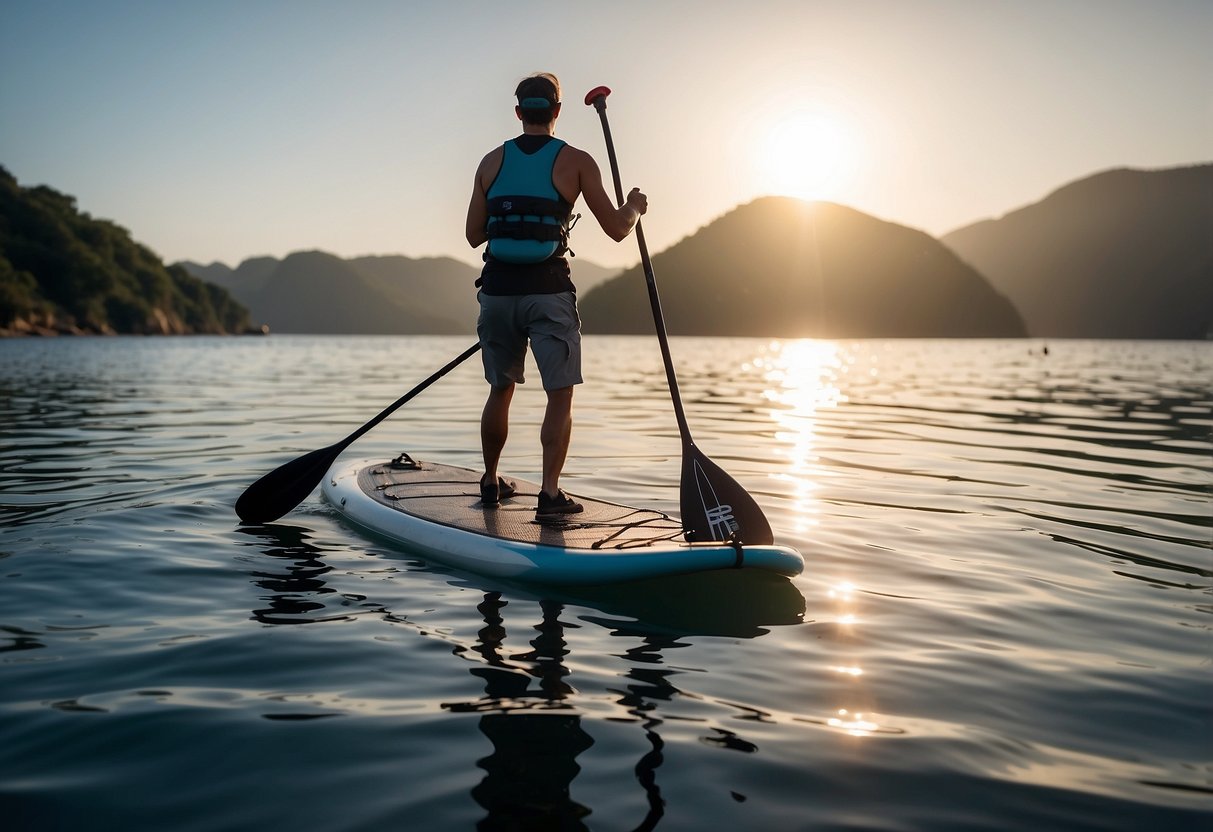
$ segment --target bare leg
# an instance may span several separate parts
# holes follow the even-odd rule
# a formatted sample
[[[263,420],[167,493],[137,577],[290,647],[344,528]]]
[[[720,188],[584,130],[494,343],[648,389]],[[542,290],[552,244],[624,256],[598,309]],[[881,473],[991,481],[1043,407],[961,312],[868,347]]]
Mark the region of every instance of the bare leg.
[[[547,392],[548,400],[540,436],[543,449],[543,476],[542,489],[550,496],[558,495],[559,481],[570,445],[572,423],[571,408],[574,387],[570,386]]]
[[[501,388],[491,388],[482,414],[481,425],[482,450],[485,467],[485,474],[481,482],[495,482],[498,475],[498,464],[508,436],[509,412],[515,385],[511,384]]]

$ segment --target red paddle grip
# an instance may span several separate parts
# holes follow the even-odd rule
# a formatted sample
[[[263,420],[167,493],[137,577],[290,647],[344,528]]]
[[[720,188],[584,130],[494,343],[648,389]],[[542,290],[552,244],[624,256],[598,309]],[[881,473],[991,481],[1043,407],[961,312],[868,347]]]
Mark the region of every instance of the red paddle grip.
[[[599,98],[603,99],[603,106],[605,106],[605,98],[612,92],[607,86],[600,86],[593,89],[585,96],[585,105],[594,105]]]

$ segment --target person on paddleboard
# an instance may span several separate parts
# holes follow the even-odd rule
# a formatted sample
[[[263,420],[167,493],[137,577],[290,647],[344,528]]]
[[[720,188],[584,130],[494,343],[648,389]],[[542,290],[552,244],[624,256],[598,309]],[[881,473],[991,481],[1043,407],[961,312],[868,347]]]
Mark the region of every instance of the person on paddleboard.
[[[616,206],[605,190],[599,168],[590,155],[554,137],[561,106],[560,84],[554,74],[540,73],[521,80],[516,89],[516,116],[522,123],[523,133],[490,151],[479,163],[467,215],[466,237],[473,249],[487,243],[482,274],[477,281],[480,312],[477,326],[489,394],[481,418],[481,435],[485,472],[481,481],[482,504],[491,507],[515,493],[515,484],[498,474],[498,465],[508,434],[509,410],[516,383],[524,383],[524,362],[529,341],[548,398],[540,436],[543,453],[543,475],[536,516],[540,520],[583,511],[583,507],[560,490],[559,481],[571,439],[573,388],[582,382],[580,321],[568,261],[568,234],[577,218],[572,209],[581,196],[605,233],[617,242],[626,239],[647,209],[647,196],[634,187],[622,206]]]

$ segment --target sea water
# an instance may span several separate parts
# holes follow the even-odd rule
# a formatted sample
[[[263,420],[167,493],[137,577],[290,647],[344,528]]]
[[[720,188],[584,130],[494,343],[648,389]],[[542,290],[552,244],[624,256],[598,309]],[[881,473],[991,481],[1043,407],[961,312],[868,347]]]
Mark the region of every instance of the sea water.
[[[273,337],[263,338],[85,338],[0,341],[0,826],[7,830],[480,829],[825,830],[1203,829],[1213,818],[1211,470],[1213,344],[1086,341],[811,341],[674,338],[671,345],[694,442],[764,506],[778,539],[805,554],[806,572],[792,581],[729,571],[608,588],[537,588],[472,575],[427,562],[345,525],[317,492],[275,525],[241,526],[231,505],[255,477],[301,454],[336,442],[471,344],[470,337]],[[565,489],[677,513],[681,448],[660,356],[653,338],[588,337]],[[413,456],[476,468],[484,383],[474,357],[354,445],[347,457]],[[535,370],[516,396],[503,473],[537,479],[543,396]]]

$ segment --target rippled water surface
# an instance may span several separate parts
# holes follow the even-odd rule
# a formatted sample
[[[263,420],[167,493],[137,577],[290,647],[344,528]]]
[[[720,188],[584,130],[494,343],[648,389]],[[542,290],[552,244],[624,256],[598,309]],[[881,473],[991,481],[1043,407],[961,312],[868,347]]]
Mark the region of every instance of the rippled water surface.
[[[1202,829],[1213,819],[1211,468],[1213,345],[1205,343],[672,340],[682,391],[696,443],[758,498],[780,539],[806,555],[806,573],[792,581],[719,573],[612,588],[535,589],[457,572],[392,549],[345,526],[316,493],[276,525],[240,527],[230,507],[249,481],[301,453],[336,442],[467,346],[466,339],[274,337],[262,339],[72,339],[0,341],[0,826],[18,830],[460,829],[725,830]],[[586,338],[588,383],[578,390],[567,490],[677,512],[680,446],[658,353],[652,338]],[[398,453],[476,467],[483,382],[473,358],[349,449],[348,457]],[[536,479],[543,396],[536,379],[519,391],[504,470]]]

